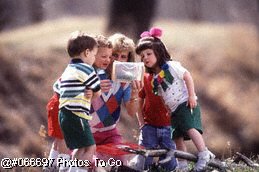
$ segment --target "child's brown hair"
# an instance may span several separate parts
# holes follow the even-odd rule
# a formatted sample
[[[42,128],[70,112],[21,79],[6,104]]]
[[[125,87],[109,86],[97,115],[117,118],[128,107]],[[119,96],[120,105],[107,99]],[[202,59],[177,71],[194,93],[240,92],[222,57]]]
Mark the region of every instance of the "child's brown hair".
[[[67,46],[67,51],[70,57],[74,57],[80,55],[80,53],[86,50],[86,49],[93,50],[97,45],[97,43],[95,39],[91,36],[84,33],[80,31],[76,31],[72,33],[68,41]]]
[[[148,37],[144,37],[140,39],[137,45],[135,50],[136,52],[136,54],[140,55],[140,53],[144,50],[148,49],[152,49],[153,50],[155,55],[157,59],[157,63],[161,68],[167,61],[171,60],[170,54],[169,53],[166,47],[160,39],[155,37],[149,36]],[[146,67],[146,71],[149,73],[154,73],[154,71],[150,68]]]

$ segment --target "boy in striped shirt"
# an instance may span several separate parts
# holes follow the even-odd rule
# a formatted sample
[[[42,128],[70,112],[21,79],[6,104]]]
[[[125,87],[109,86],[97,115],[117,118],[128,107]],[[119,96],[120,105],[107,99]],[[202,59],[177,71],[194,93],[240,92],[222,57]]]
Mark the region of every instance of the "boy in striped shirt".
[[[100,96],[100,82],[93,67],[92,66],[95,60],[95,56],[97,52],[97,44],[96,40],[92,37],[78,31],[73,33],[72,33],[71,37],[68,42],[67,46],[67,50],[71,60],[61,77],[59,94],[60,92],[59,105],[59,121],[66,144],[69,149],[73,150],[72,159],[86,160],[91,161],[96,148],[93,136],[90,129],[88,122],[91,118],[89,112],[91,104],[91,100],[85,96],[85,90],[88,89],[93,91],[93,97]],[[87,166],[90,167],[90,162],[84,169],[74,166],[70,167],[69,171],[87,171]]]

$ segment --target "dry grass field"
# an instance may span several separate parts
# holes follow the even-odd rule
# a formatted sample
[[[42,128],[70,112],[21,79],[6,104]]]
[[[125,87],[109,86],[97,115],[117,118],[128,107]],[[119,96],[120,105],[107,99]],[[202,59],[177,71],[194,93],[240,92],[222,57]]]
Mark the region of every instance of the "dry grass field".
[[[153,25],[163,28],[164,32],[162,37],[174,60],[180,61],[192,74],[196,85],[196,89],[203,112],[202,117],[204,128],[204,137],[209,148],[215,152],[219,158],[227,158],[232,156],[235,151],[239,151],[249,156],[259,156],[259,132],[258,127],[259,117],[259,45],[255,29],[252,25],[240,24],[188,23],[173,21],[158,20]],[[0,60],[1,64],[0,73],[0,123],[0,158],[7,157],[41,157],[46,156],[51,139],[47,137],[42,137],[38,134],[41,125],[47,127],[47,118],[45,110],[45,105],[52,92],[52,83],[59,77],[69,60],[65,49],[68,36],[73,30],[82,30],[92,34],[105,34],[104,28],[107,22],[102,18],[96,18],[65,18],[0,33]],[[124,136],[125,140],[135,142],[138,132],[137,119],[123,115],[119,125],[120,129]],[[196,151],[191,143],[187,142],[190,152]]]

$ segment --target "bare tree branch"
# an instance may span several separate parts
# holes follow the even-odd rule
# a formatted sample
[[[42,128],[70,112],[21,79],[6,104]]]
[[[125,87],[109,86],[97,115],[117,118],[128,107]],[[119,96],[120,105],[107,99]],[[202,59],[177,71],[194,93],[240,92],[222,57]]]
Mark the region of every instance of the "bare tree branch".
[[[150,150],[144,149],[136,150],[129,147],[121,147],[121,149],[127,152],[143,155],[145,157],[151,156],[152,157],[156,157],[167,154],[168,152],[168,150],[164,149]],[[190,153],[185,152],[177,150],[172,150],[169,152],[173,153],[170,155],[170,158],[164,161],[160,161],[160,163],[165,163],[171,159],[173,157],[184,159],[188,160],[189,161],[197,162],[198,158],[197,156]],[[210,166],[218,169],[221,171],[226,171],[227,166],[226,166],[220,161],[215,159],[211,159],[208,164]]]
[[[255,163],[250,159],[244,155],[238,152],[236,152],[236,158],[234,160],[235,163],[239,163],[237,162],[241,161],[245,162],[248,166],[253,167],[259,167],[259,164]]]

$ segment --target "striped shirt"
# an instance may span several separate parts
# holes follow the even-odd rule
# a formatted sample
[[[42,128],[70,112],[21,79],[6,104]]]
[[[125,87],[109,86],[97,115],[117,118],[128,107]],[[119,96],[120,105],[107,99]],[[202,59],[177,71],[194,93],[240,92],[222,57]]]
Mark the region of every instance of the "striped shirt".
[[[60,94],[60,84],[61,78],[59,78],[53,85],[53,91],[59,94]]]
[[[80,59],[72,59],[70,63],[66,68],[61,77],[60,82],[59,90],[60,96],[59,102],[60,102],[59,108],[65,107],[67,109],[71,111],[76,115],[83,118],[88,119],[88,120],[92,118],[90,115],[89,111],[91,106],[91,99],[87,99],[84,94],[86,88],[90,89],[94,92],[96,92],[100,90],[100,80],[99,80],[93,67],[85,63]]]

